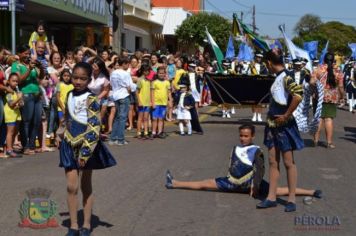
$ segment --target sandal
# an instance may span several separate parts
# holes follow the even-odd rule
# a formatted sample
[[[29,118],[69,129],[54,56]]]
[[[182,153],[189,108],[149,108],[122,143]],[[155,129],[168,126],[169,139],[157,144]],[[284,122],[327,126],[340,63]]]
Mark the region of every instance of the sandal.
[[[42,148],[42,152],[54,152],[54,149],[50,148],[51,147],[47,147],[43,149]]]
[[[7,159],[8,157],[9,156],[4,153],[2,151],[0,154],[0,159]]]
[[[327,148],[334,149],[337,147],[332,143],[328,143],[327,146]]]
[[[20,155],[16,153],[12,150],[8,150],[7,152],[6,150],[6,155],[10,158],[22,158],[22,155]]]
[[[25,155],[34,155],[35,153],[35,151],[30,149],[25,149],[23,153]]]

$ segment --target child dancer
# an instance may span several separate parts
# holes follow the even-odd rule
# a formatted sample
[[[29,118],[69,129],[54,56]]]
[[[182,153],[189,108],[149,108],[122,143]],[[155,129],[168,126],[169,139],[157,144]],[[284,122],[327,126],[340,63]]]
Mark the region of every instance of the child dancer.
[[[255,136],[255,126],[246,124],[248,125],[240,125],[239,130],[240,144],[234,147],[231,153],[229,170],[227,176],[213,179],[208,179],[200,181],[179,181],[174,179],[169,170],[167,171],[166,178],[166,188],[169,189],[179,188],[183,189],[202,190],[217,190],[223,192],[228,192],[247,193],[254,197],[260,197],[267,196],[268,192],[269,184],[263,180],[264,170],[264,159],[263,154],[260,148],[252,143]],[[312,196],[318,198],[322,197],[322,190],[309,190],[300,188],[296,188],[296,194],[299,195]],[[277,187],[277,196],[288,195],[288,187]]]
[[[70,227],[66,236],[90,236],[90,230],[91,214],[93,205],[92,184],[92,170],[107,168],[116,165],[116,161],[107,148],[99,139],[99,134],[101,126],[100,111],[100,105],[96,96],[89,91],[88,86],[92,73],[92,69],[89,64],[82,62],[78,62],[73,69],[72,82],[75,88],[68,95],[65,117],[65,121],[60,128],[65,130],[62,135],[58,135],[62,138],[60,145],[60,167],[65,168],[65,173],[67,181],[67,200],[70,217]],[[83,226],[79,233],[77,214],[78,206],[77,201],[79,186],[79,181],[81,184],[81,188],[83,196],[83,203],[84,221]]]
[[[194,107],[195,103],[195,101],[192,95],[189,91],[189,77],[187,74],[183,74],[181,78],[180,77],[179,86],[180,90],[179,91],[176,95],[177,113],[177,119],[179,123],[180,135],[183,136],[185,135],[184,130],[184,125],[186,125],[188,130],[188,135],[192,135],[192,128],[190,120],[192,119],[191,114],[189,110]]]
[[[7,126],[6,143],[6,155],[12,158],[21,157],[21,155],[16,154],[13,149],[14,140],[17,133],[18,121],[22,120],[21,119],[20,107],[23,106],[22,93],[18,91],[18,87],[19,78],[16,73],[10,73],[8,81],[8,86],[15,92],[7,93],[6,98],[6,102],[4,107],[5,121]]]
[[[58,104],[58,117],[61,124],[64,118],[65,107],[66,107],[67,96],[70,91],[73,90],[73,85],[71,82],[71,74],[69,69],[64,69],[61,74],[60,81],[57,86],[57,95],[56,93]]]
[[[137,82],[137,86],[136,95],[138,99],[138,110],[137,133],[137,138],[152,139],[152,138],[148,133],[148,123],[150,108],[152,104],[151,97],[151,81],[147,79],[147,76],[149,76],[151,71],[151,69],[149,65],[143,64],[145,65],[142,65],[139,73],[140,77],[139,81]],[[144,132],[143,137],[141,131],[142,127],[142,123],[144,128]]]
[[[152,101],[154,101],[153,106],[153,110],[152,115],[153,119],[152,132],[153,137],[165,138],[165,135],[163,133],[164,121],[167,109],[167,105],[172,106],[171,88],[170,83],[166,78],[166,69],[162,66],[157,69],[158,79],[152,82]],[[156,130],[158,125],[158,131]]]

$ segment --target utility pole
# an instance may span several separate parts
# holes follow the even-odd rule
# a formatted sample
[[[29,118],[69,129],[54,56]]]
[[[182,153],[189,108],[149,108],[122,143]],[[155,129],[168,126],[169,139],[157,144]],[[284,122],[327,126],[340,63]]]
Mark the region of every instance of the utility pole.
[[[113,35],[113,44],[112,42],[113,51],[120,53],[121,53],[121,33],[123,22],[123,0],[114,0],[113,3],[113,21],[112,25]]]
[[[201,2],[200,3],[200,7],[201,9],[200,10],[204,11],[205,9],[205,0],[200,0]]]
[[[14,54],[16,54],[16,21],[16,0],[10,0],[10,6],[9,6],[11,10],[11,32],[12,30],[11,39],[12,44],[11,46],[13,55]]]
[[[256,20],[255,9],[255,5],[253,5],[252,20],[253,33],[256,33],[256,28],[257,30],[256,24]]]

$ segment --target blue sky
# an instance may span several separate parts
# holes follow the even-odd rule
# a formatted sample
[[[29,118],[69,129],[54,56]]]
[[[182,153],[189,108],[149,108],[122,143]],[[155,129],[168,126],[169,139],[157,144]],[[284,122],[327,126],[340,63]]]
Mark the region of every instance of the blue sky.
[[[268,35],[272,37],[280,37],[281,35],[277,25],[284,24],[286,25],[286,33],[291,36],[295,35],[293,30],[300,17],[308,13],[311,13],[320,16],[322,21],[324,22],[336,20],[346,24],[356,26],[356,0],[284,0],[205,0],[205,9],[209,11],[210,10],[226,17],[232,18],[233,12],[237,12],[240,17],[240,11],[244,11],[244,22],[248,24],[252,24],[252,6],[255,5],[256,9],[256,24],[259,29],[258,33],[262,35]]]

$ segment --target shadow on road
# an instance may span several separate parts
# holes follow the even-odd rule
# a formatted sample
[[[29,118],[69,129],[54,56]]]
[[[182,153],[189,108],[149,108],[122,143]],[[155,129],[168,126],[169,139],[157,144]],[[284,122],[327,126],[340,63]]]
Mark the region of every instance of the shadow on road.
[[[341,137],[341,139],[342,139],[356,143],[356,128],[354,127],[344,127],[344,131],[346,132],[345,137]]]
[[[115,226],[107,222],[101,221],[99,217],[93,214],[92,213],[91,222],[91,228],[92,230],[100,226],[103,227],[110,228]],[[83,210],[80,210],[78,213],[78,224],[81,225],[84,220]],[[69,218],[62,221],[62,226],[69,228],[70,226],[70,220]],[[62,212],[58,214],[62,217],[65,216],[69,216],[69,212]]]

